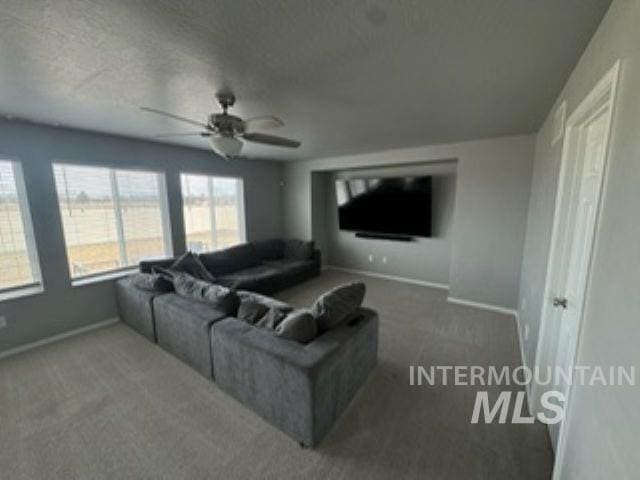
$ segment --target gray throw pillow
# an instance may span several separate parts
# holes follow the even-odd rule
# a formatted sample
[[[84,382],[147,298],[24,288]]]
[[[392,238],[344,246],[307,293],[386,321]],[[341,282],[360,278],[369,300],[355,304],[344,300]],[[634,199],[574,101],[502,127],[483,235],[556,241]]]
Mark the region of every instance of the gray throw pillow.
[[[148,291],[165,292],[170,291],[173,285],[159,274],[143,273],[138,273],[130,276],[131,282],[137,288]]]
[[[268,312],[269,308],[265,305],[256,301],[248,299],[241,299],[240,305],[238,309],[237,318],[247,323],[251,324],[255,324]]]
[[[317,332],[317,324],[315,319],[309,310],[295,310],[285,317],[278,325],[275,330],[276,336],[301,343],[307,343],[316,338]]]
[[[169,268],[174,271],[186,273],[197,279],[198,279],[213,283],[215,280],[214,278],[196,255],[191,252],[187,252],[180,256]]]
[[[344,322],[361,305],[365,295],[366,288],[363,282],[356,282],[337,287],[325,293],[318,298],[312,307],[311,311],[317,323],[319,329],[324,331],[332,328]]]
[[[307,241],[291,239],[292,240],[285,240],[284,243],[283,258],[291,260],[310,260],[313,254],[314,241]]]
[[[240,303],[240,299],[235,291],[226,287],[197,279],[188,274],[179,272],[174,275],[173,280],[175,291],[179,296],[200,301],[209,304],[218,310],[228,315],[236,315]]]

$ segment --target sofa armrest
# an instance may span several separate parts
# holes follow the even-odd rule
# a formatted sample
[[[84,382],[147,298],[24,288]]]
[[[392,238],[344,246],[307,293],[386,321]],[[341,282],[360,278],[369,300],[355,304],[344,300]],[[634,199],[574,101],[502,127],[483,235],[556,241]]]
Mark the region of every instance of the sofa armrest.
[[[155,324],[153,308],[153,299],[166,293],[159,291],[149,291],[141,289],[135,286],[129,277],[125,277],[116,281],[115,285],[116,293],[116,299],[119,317],[121,321],[152,341],[156,342]]]
[[[359,321],[340,326],[325,333],[310,343],[305,345],[276,337],[272,331],[254,327],[234,318],[228,318],[213,325],[211,333],[214,373],[217,385],[305,445],[313,446],[325,435],[364,381],[376,362],[378,322],[376,313],[367,309],[360,309]]]
[[[320,268],[322,264],[322,255],[321,250],[317,249],[313,249],[312,255],[311,260],[312,260],[317,264],[318,268]]]

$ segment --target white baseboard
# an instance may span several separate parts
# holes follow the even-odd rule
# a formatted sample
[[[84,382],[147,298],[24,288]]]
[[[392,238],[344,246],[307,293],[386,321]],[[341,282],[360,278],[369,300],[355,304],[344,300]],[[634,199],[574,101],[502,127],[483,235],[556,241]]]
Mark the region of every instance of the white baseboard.
[[[385,274],[364,270],[353,269],[335,266],[333,265],[324,265],[323,269],[331,269],[344,272],[363,275],[367,276],[413,284],[433,288],[448,290],[449,286],[445,284],[438,283],[404,277]]]
[[[500,306],[478,302],[466,300],[454,297],[449,296],[446,300],[450,303],[473,307],[496,312],[514,316],[518,315],[516,310]]]
[[[0,352],[0,359],[15,355],[32,349],[59,341],[73,336],[112,325],[119,321],[118,317],[111,318],[89,325],[75,329],[40,340],[33,342]]]

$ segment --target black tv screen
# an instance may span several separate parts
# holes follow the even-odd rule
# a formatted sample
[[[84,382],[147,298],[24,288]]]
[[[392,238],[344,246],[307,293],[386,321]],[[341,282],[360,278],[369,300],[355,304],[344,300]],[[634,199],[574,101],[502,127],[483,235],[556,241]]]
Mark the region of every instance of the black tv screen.
[[[431,237],[431,177],[426,176],[418,177],[400,177],[336,180],[336,195],[338,208],[339,229],[365,233],[427,237]]]

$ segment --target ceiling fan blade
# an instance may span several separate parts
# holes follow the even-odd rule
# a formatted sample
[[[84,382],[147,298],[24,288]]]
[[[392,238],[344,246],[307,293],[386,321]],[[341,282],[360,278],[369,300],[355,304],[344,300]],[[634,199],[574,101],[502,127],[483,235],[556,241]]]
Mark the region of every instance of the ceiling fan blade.
[[[211,133],[209,132],[189,132],[187,133],[174,133],[166,134],[154,135],[153,138],[169,138],[173,137],[194,136],[198,136],[207,137],[211,135]]]
[[[171,113],[156,109],[148,107],[139,107],[144,111],[161,115],[180,121],[205,128],[208,126],[204,123],[200,122],[180,116]]]
[[[281,137],[259,133],[246,133],[241,137],[245,140],[252,142],[276,146],[282,147],[295,148],[299,147],[301,144],[301,142]]]
[[[273,116],[260,116],[247,119],[244,121],[245,125],[245,129],[248,131],[267,130],[277,128],[284,126],[284,122],[280,118]]]

